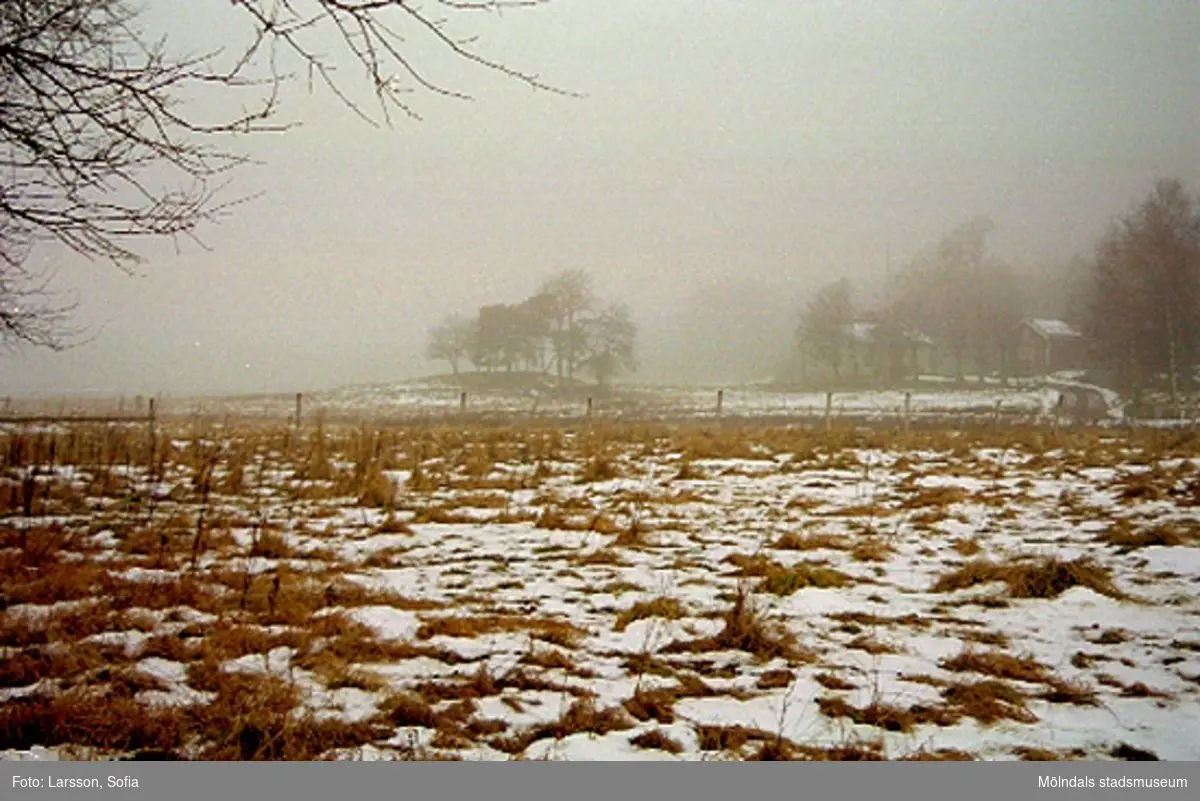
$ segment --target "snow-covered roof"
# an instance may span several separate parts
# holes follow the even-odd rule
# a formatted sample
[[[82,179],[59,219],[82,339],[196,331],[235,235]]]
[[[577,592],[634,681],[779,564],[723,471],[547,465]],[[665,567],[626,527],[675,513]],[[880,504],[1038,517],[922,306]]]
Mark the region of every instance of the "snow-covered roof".
[[[1075,338],[1083,336],[1065,321],[1054,319],[1030,318],[1022,321],[1040,335],[1046,338]]]
[[[912,329],[908,329],[906,332],[906,336],[909,341],[916,344],[931,346],[936,344],[934,339],[918,330]]]
[[[861,321],[848,324],[846,327],[847,332],[851,338],[857,341],[864,342],[870,341],[876,327],[876,323]]]

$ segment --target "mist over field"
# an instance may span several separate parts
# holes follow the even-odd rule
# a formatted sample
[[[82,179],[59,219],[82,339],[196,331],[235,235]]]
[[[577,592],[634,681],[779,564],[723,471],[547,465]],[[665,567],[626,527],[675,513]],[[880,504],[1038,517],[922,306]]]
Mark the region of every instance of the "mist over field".
[[[28,347],[0,358],[4,394],[207,394],[313,390],[448,372],[446,363],[425,358],[430,330],[447,316],[532,296],[546,279],[568,269],[590,273],[597,296],[626,305],[637,328],[636,368],[620,378],[641,383],[733,383],[779,379],[793,360],[800,315],[822,287],[844,277],[853,283],[855,315],[884,305],[884,283],[953,231],[978,216],[991,220],[986,257],[1009,267],[1026,294],[1019,316],[1070,317],[1061,275],[1073,258],[1090,258],[1109,223],[1146,198],[1159,178],[1175,178],[1192,192],[1200,182],[1197,134],[1199,8],[1189,3],[1071,2],[1051,4],[944,3],[608,2],[561,1],[454,22],[459,35],[477,35],[484,54],[578,96],[544,92],[415,44],[435,79],[474,98],[471,102],[417,91],[411,99],[421,121],[396,116],[392,127],[368,125],[318,81],[310,93],[302,80],[285,87],[280,119],[303,123],[291,131],[234,137],[234,145],[259,161],[232,173],[226,199],[258,195],[199,232],[204,248],[187,239],[140,243],[145,260],[132,275],[54,244],[37,245],[31,261],[54,272],[53,290],[76,303],[77,347],[58,353]],[[186,53],[241,39],[245,24],[204,4],[151,4],[142,22]],[[369,89],[346,63],[353,101],[375,113]],[[191,99],[192,109],[226,109],[230,101],[216,92]]]
[[[107,761],[149,761],[1200,761],[1200,3],[666,0],[224,0],[0,0],[0,761]],[[1132,781],[1156,787],[1183,774],[1144,767]]]

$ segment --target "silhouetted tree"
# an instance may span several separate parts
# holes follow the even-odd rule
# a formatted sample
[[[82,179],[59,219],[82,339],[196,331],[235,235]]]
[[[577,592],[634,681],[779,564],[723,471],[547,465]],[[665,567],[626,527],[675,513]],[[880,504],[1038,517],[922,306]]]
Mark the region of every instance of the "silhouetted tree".
[[[585,347],[584,334],[581,323],[585,315],[594,307],[595,299],[592,278],[588,272],[578,269],[570,269],[556,274],[545,281],[536,295],[546,298],[541,303],[548,312],[551,320],[551,341],[558,378],[573,378],[581,363]]]
[[[191,237],[232,205],[220,195],[222,177],[247,159],[231,147],[232,135],[287,127],[276,123],[280,87],[288,75],[283,64],[289,57],[367,120],[375,116],[355,101],[336,64],[347,59],[363,68],[385,122],[397,111],[415,117],[411,89],[452,97],[464,95],[432,80],[417,62],[427,43],[468,62],[547,90],[535,76],[518,72],[480,54],[470,39],[454,33],[449,23],[475,12],[538,4],[538,0],[418,3],[401,0],[344,1],[334,0],[229,0],[223,13],[239,15],[249,23],[247,39],[215,52],[183,57],[169,51],[167,38],[141,34],[139,8],[126,0],[2,0],[0,7],[0,254],[0,342],[61,345],[59,325],[70,308],[44,302],[44,276],[23,266],[31,245],[55,240],[73,251],[127,268],[140,260],[132,243],[144,238]],[[182,102],[218,85],[237,111],[211,119],[212,108]]]
[[[607,386],[618,373],[636,370],[635,346],[637,334],[637,327],[627,306],[622,303],[614,303],[604,308],[600,313],[584,322],[586,356],[582,363],[601,385]]]
[[[960,225],[923,253],[893,279],[890,318],[913,333],[923,331],[941,343],[953,359],[956,376],[961,380],[964,376],[966,356],[971,355],[980,374],[1001,363],[998,354],[1006,335],[1004,328],[1015,307],[1010,298],[993,298],[990,292],[1001,291],[1008,296],[1011,288],[1005,268],[988,261],[985,256],[986,239],[993,226],[988,219],[979,217]]]
[[[828,365],[840,381],[844,361],[848,355],[851,339],[850,327],[854,321],[854,312],[851,286],[848,279],[843,278],[822,287],[803,313],[798,333],[798,339],[802,348],[816,359]]]
[[[1026,300],[1017,276],[1011,268],[999,262],[991,262],[983,265],[979,280],[979,291],[982,298],[975,333],[977,368],[981,374],[995,372],[1005,379],[1009,378],[1012,370],[1012,340],[1015,328],[1025,314]]]
[[[475,332],[473,322],[459,315],[450,315],[430,331],[425,357],[432,361],[448,361],[455,376],[459,373],[459,363],[469,357]]]

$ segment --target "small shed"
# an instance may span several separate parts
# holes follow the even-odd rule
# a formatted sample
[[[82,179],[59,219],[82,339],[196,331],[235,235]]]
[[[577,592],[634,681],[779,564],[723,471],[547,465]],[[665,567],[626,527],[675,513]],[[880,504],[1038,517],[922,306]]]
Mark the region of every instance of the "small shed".
[[[1013,331],[1013,346],[1014,364],[1019,375],[1028,376],[1044,375],[1064,370],[1083,369],[1086,365],[1087,356],[1086,341],[1082,334],[1065,321],[1054,319],[1026,318],[1019,322]]]
[[[866,319],[847,324],[843,328],[848,348],[852,371],[858,376],[860,368],[869,371],[878,378],[895,381],[905,376],[937,372],[938,352],[935,342],[929,337],[918,331],[902,326]]]

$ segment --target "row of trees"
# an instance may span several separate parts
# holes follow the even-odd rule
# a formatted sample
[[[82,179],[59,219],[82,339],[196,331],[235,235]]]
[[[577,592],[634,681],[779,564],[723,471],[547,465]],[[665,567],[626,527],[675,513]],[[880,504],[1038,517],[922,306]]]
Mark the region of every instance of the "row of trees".
[[[635,349],[637,329],[627,306],[621,303],[602,304],[596,294],[591,274],[581,270],[566,270],[547,279],[533,295],[516,304],[495,304],[481,307],[474,318],[450,315],[430,331],[426,354],[431,361],[446,361],[457,375],[463,362],[468,362],[478,370],[531,371],[556,374],[559,379],[573,379],[582,374],[589,374],[605,386],[618,374],[636,369]]]
[[[1064,289],[1047,304],[1048,285],[1038,285],[987,254],[991,222],[982,218],[965,222],[888,279],[882,301],[873,308],[859,307],[851,281],[843,278],[823,286],[801,313],[797,336],[803,362],[816,361],[839,379],[866,368],[887,382],[944,366],[961,379],[966,372],[1005,377],[1013,373],[1013,331],[1022,318],[1045,314],[1061,319],[1083,333],[1088,343],[1088,367],[1097,379],[1133,397],[1148,389],[1166,390],[1174,403],[1195,388],[1200,359],[1200,202],[1177,180],[1160,180],[1145,200],[1112,224],[1090,258],[1077,258],[1060,270],[1053,283]]]

